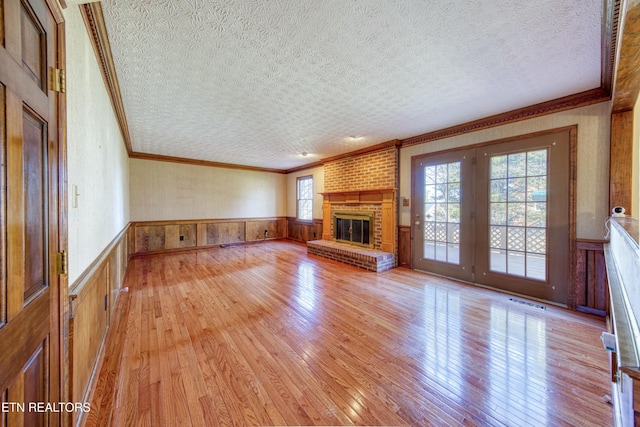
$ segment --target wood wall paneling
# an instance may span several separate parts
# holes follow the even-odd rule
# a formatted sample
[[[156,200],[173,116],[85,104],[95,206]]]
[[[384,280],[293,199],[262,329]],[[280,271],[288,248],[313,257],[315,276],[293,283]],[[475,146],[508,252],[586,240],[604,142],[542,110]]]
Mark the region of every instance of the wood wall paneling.
[[[132,236],[132,229],[128,225],[85,271],[72,286],[69,292],[69,306],[68,349],[69,381],[69,402],[89,402],[93,390],[94,376],[101,364],[104,342],[112,319],[112,315],[120,294],[125,277],[128,264],[130,243]],[[78,425],[82,422],[83,412],[73,412],[70,421],[72,425]]]
[[[246,222],[246,237],[247,241],[257,241],[265,239],[264,231],[267,230],[267,234],[266,238],[281,238],[286,237],[286,218],[280,218],[276,220],[250,220]]]
[[[626,210],[628,215],[638,215],[631,212],[632,188],[633,139],[633,110],[616,113],[611,114],[610,173],[610,210],[615,206],[623,206]]]
[[[239,244],[264,240],[264,230],[267,230],[267,239],[285,238],[287,234],[287,223],[286,218],[257,218],[253,219],[187,220],[141,222],[133,223],[133,241],[129,245],[134,248],[133,254],[157,253],[167,251],[190,249],[227,244]]]
[[[108,300],[106,301],[107,305],[107,320],[110,322],[113,311],[124,281],[119,276],[121,268],[119,266],[120,254],[123,245],[118,245],[114,252],[113,258],[114,262],[109,262],[107,265],[107,296]]]
[[[577,126],[572,126],[570,132],[570,155],[569,178],[569,265],[568,290],[567,305],[569,309],[575,310],[576,306],[576,292],[575,288],[576,278],[576,272],[574,267],[576,264],[576,252],[574,249],[577,236],[577,146]]]
[[[580,239],[576,242],[575,291],[576,310],[598,315],[605,316],[606,312],[608,296],[607,285],[607,276],[603,245],[605,241],[587,240]]]
[[[109,287],[108,278],[108,263],[100,268],[97,274],[93,276],[83,289],[72,302],[72,310],[73,316],[70,322],[70,334],[69,338],[70,346],[71,399],[74,402],[85,402],[85,397],[92,374],[98,360],[99,352],[107,330],[108,322],[108,309],[105,305]],[[78,421],[74,413],[73,425]]]
[[[166,234],[165,226],[155,225],[149,225],[145,226],[135,226],[135,252],[148,252],[161,250],[165,249],[165,232]]]
[[[293,217],[287,217],[287,232],[286,237],[288,239],[300,242],[305,242],[313,240],[318,240],[322,239],[323,231],[323,221],[320,219],[315,219],[311,222],[305,221],[300,221]]]
[[[126,234],[127,246],[127,256],[129,257],[136,253],[136,229],[135,225],[131,224],[130,225]]]
[[[613,93],[613,111],[617,112],[630,110],[634,108],[640,89],[640,5],[637,1],[626,1],[626,14],[622,19],[623,23],[618,63],[616,65],[616,72],[615,87]]]
[[[197,244],[197,224],[178,224],[176,225],[171,225],[165,226],[165,246],[161,249],[167,249],[186,248],[195,247]]]
[[[412,249],[411,234],[411,226],[398,226],[398,234],[399,238],[398,243],[398,265],[401,267],[412,268],[412,254],[411,247]]]
[[[245,241],[245,222],[221,222],[219,223],[212,223],[206,224],[206,239],[203,243],[206,245],[217,245],[231,243],[239,243]],[[203,244],[199,245],[203,247]]]
[[[634,393],[634,402],[633,406],[635,410],[634,411],[634,421],[636,426],[640,425],[640,393]],[[633,382],[633,389],[636,390],[640,390],[640,380],[638,379],[634,379]]]

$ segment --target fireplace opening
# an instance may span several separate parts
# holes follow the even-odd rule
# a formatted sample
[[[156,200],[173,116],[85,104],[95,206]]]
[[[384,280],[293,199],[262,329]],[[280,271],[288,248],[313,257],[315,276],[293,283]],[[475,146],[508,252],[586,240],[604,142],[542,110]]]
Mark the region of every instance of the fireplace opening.
[[[361,212],[335,212],[335,225],[334,232],[336,241],[367,247],[373,247],[374,212]]]

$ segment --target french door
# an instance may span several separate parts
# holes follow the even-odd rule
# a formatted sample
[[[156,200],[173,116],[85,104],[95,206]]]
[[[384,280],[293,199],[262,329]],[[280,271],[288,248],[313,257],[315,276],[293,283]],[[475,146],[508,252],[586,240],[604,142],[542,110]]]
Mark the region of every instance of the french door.
[[[566,304],[568,299],[569,229],[569,202],[570,134],[568,130],[514,141],[487,145],[477,148],[418,157],[413,159],[413,201],[414,265],[416,269],[432,272],[529,296]]]
[[[414,206],[413,219],[414,227],[414,268],[468,281],[473,281],[474,250],[474,223],[472,219],[474,207],[473,187],[462,185],[474,182],[474,150],[456,151],[414,159]]]

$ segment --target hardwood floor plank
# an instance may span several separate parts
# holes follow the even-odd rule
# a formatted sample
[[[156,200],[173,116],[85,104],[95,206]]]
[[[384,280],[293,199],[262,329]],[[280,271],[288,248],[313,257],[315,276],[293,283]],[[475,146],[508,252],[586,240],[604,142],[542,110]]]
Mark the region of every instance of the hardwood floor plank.
[[[277,407],[279,412],[277,424],[285,425],[287,420],[295,420],[296,424],[304,425],[313,424],[312,418],[306,413],[295,399],[295,395],[300,395],[299,389],[282,374],[282,368],[263,346],[255,335],[253,331],[249,330],[250,336],[245,336],[243,340],[239,344],[239,349],[250,364],[252,371],[258,375],[266,393],[273,398],[273,402]]]
[[[539,303],[531,305],[514,302],[512,296],[405,269],[396,269],[378,274],[307,255],[305,245],[273,240],[264,244],[133,258],[127,277],[128,294],[122,294],[117,311],[122,327],[111,329],[109,351],[119,352],[120,365],[114,362],[104,364],[86,425],[192,425],[196,426],[275,425],[332,425],[599,426],[612,424],[611,407],[601,398],[610,391],[607,356],[598,337],[605,326],[602,319]]]
[[[308,417],[312,419],[314,424],[342,425],[351,421],[340,411],[333,401],[323,394],[315,394],[315,389],[320,386],[305,361],[303,356],[291,351],[291,347],[282,347],[279,342],[274,342],[272,334],[264,323],[264,319],[260,319],[260,342],[264,348],[273,359],[277,361],[273,375],[277,375],[279,380],[304,412],[301,416],[304,418]],[[289,357],[280,357],[285,353]]]

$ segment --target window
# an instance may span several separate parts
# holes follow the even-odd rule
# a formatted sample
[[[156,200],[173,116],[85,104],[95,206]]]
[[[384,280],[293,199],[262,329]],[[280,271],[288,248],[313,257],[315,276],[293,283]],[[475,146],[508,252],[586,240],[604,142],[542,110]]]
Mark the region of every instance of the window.
[[[297,178],[297,219],[302,220],[311,221],[313,218],[313,180],[312,176],[306,176]]]
[[[547,166],[549,148],[538,150],[489,156],[489,225],[490,229],[489,245],[490,249],[489,268],[492,271],[546,281],[547,252],[546,248],[547,236],[546,222],[547,218]]]
[[[437,164],[424,167],[424,258],[456,264],[460,264],[460,191],[461,161]]]

